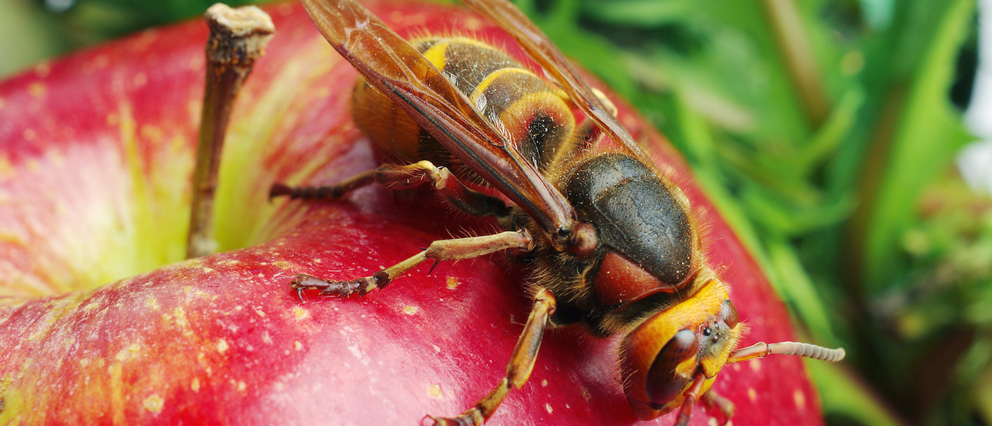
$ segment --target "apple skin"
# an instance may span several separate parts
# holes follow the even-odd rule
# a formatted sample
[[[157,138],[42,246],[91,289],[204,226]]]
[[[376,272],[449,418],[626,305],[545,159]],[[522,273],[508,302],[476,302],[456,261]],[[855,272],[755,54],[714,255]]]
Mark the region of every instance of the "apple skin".
[[[499,382],[531,304],[522,288],[526,269],[500,255],[440,265],[431,273],[424,264],[385,289],[362,298],[339,299],[305,295],[306,304],[288,286],[295,272],[328,277],[359,277],[410,256],[434,240],[495,230],[494,224],[458,213],[432,195],[396,200],[380,187],[364,188],[337,202],[266,202],[267,188],[275,181],[324,185],[376,166],[368,142],[352,125],[347,105],[356,73],[326,45],[298,4],[280,4],[268,8],[278,31],[237,102],[226,149],[217,209],[217,240],[225,252],[182,262],[196,131],[202,92],[204,23],[195,22],[154,30],[49,63],[0,84],[0,253],[0,424],[214,423],[221,424],[419,424],[426,415],[455,415],[467,409]],[[618,337],[596,340],[575,326],[548,331],[529,382],[506,399],[490,424],[637,424],[623,393],[615,357]],[[759,268],[699,190],[680,156],[640,117],[619,101],[620,119],[682,186],[704,224],[708,261],[732,288],[732,298],[750,330],[740,344],[796,339],[788,315]],[[798,357],[775,356],[724,367],[712,389],[736,403],[735,425],[822,425],[818,398]],[[513,45],[497,28],[461,8],[413,3],[375,2],[368,6],[401,35],[431,30],[471,32],[498,44]],[[720,414],[697,405],[690,424],[703,426],[722,419]],[[672,424],[672,414],[644,424]]]

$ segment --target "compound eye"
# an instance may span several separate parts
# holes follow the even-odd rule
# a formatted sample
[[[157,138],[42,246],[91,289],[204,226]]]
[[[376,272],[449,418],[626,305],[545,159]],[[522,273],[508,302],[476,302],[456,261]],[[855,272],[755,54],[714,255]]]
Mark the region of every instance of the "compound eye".
[[[732,329],[736,328],[739,323],[739,319],[737,311],[733,303],[729,300],[725,300],[722,307],[722,315],[725,322],[728,326]]]
[[[687,360],[696,357],[698,347],[697,336],[690,330],[681,330],[663,347],[656,357],[648,372],[647,379],[647,397],[655,404],[663,405],[674,399],[682,390],[691,378],[678,374],[676,367]]]

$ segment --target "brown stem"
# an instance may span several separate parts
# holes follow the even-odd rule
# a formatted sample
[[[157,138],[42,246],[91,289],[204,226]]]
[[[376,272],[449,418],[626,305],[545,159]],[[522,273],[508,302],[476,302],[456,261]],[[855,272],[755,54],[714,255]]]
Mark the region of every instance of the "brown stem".
[[[206,85],[201,118],[196,167],[194,174],[190,223],[187,245],[187,258],[199,257],[213,252],[215,248],[213,237],[213,221],[214,199],[218,181],[218,173],[224,140],[233,103],[243,83],[252,69],[256,59],[262,55],[265,46],[274,33],[274,26],[269,16],[258,8],[252,6],[234,9],[219,3],[210,7],[205,14],[210,31],[206,47],[207,64],[206,73]]]

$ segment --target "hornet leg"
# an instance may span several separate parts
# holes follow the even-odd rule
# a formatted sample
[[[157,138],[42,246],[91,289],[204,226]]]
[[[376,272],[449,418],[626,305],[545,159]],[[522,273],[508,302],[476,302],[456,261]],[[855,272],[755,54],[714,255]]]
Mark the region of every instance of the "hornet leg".
[[[455,418],[437,418],[431,417],[435,422],[435,426],[453,426],[482,425],[495,411],[512,388],[520,389],[528,379],[533,369],[542,339],[550,317],[556,309],[555,297],[549,290],[542,288],[535,294],[535,302],[523,331],[514,349],[507,367],[506,376],[489,394],[484,397],[471,408]]]

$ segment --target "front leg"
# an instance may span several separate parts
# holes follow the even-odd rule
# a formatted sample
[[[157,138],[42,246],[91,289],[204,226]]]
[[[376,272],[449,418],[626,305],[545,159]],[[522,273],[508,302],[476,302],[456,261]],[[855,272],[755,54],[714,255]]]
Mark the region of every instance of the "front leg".
[[[549,290],[542,288],[535,295],[535,302],[523,331],[514,349],[507,367],[506,375],[499,385],[472,407],[457,417],[451,418],[437,418],[431,417],[434,421],[435,426],[457,426],[482,425],[495,411],[512,388],[520,389],[528,379],[533,369],[542,339],[550,317],[556,311],[556,301],[554,296]]]
[[[683,396],[684,398],[674,425],[677,426],[687,426],[690,419],[693,406],[700,398],[700,394],[704,383],[706,380],[704,375],[700,372],[696,374],[692,383],[687,390],[684,391]]]
[[[724,418],[723,422],[719,424],[723,425],[727,424],[734,415],[735,411],[735,406],[732,401],[718,394],[711,388],[703,395],[701,400],[708,408],[712,409],[714,408],[720,411]]]
[[[356,295],[362,296],[377,288],[384,288],[395,278],[407,272],[425,260],[434,259],[435,265],[440,261],[469,259],[496,252],[511,249],[530,251],[533,247],[533,240],[526,230],[503,232],[491,235],[434,241],[427,249],[396,264],[377,272],[370,276],[344,281],[331,281],[304,274],[297,274],[291,284],[292,288],[297,290],[302,300],[302,290],[315,289],[321,290],[321,295],[345,297]]]

